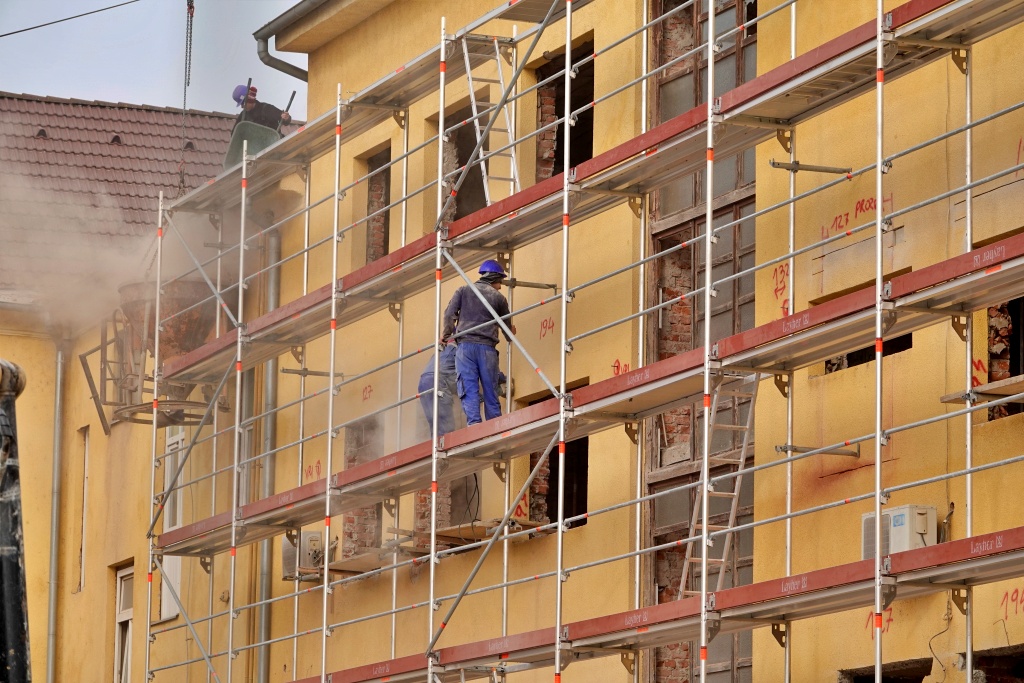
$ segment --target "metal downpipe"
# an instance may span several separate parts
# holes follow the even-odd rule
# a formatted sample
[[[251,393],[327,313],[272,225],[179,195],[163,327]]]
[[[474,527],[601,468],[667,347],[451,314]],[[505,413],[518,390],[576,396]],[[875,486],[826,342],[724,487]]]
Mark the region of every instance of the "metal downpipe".
[[[48,625],[46,658],[46,683],[53,683],[55,674],[56,624],[58,577],[58,564],[61,488],[62,434],[64,399],[63,395],[68,339],[62,338],[55,341],[56,350],[55,371],[53,445],[52,468],[51,511],[48,592]]]
[[[260,542],[259,555],[258,600],[264,603],[258,608],[257,631],[259,642],[269,641],[271,605],[266,602],[271,596],[273,539]],[[263,413],[268,416],[263,421],[263,453],[270,452],[276,448],[277,438],[276,414],[278,381],[278,361],[276,357],[264,364],[263,395]],[[264,458],[260,489],[260,499],[273,495],[276,478],[276,457]],[[275,267],[268,270],[266,312],[274,311],[280,304],[280,269]],[[257,683],[269,683],[269,645],[261,645],[257,651]],[[281,235],[277,229],[268,233],[267,248],[267,260],[270,265],[281,261]]]

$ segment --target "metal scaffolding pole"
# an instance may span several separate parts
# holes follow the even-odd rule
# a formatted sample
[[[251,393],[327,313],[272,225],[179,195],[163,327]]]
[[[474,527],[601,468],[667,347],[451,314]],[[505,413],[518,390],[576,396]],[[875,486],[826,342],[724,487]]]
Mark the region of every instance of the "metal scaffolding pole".
[[[210,517],[216,515],[217,494],[216,476],[218,464],[219,442],[215,435],[219,433],[219,411],[215,409],[212,412],[212,421],[211,428],[214,435],[211,440],[211,496]],[[223,215],[220,214],[216,223],[217,233],[216,284],[218,291],[223,291]],[[207,611],[210,616],[214,613],[215,573],[215,558],[209,557],[208,580]],[[207,619],[207,639],[208,647],[211,651],[213,647],[213,633],[214,619]],[[218,310],[215,319],[215,336],[220,338],[223,318]],[[214,679],[215,671],[207,671],[207,683],[211,683]],[[215,404],[219,400],[220,390],[210,400]]]
[[[409,110],[405,108],[401,125],[403,146],[401,171],[402,175],[401,186],[402,198],[406,197],[408,190],[409,127]],[[398,367],[398,398],[401,398],[403,386],[403,368],[405,311],[403,306],[399,314],[398,349],[399,358]],[[395,496],[392,516],[395,532],[393,537],[394,547],[393,563],[398,564],[400,539],[400,496]],[[400,246],[406,246],[408,223],[408,201],[402,201],[400,215]],[[391,620],[391,658],[396,657],[397,615],[393,614]],[[397,607],[398,575],[396,570],[392,575],[392,611]],[[401,450],[402,416],[402,409],[399,405],[397,417],[397,441],[396,450]]]
[[[437,514],[439,455],[439,418],[440,354],[444,340],[439,339],[442,332],[441,305],[442,271],[444,251],[447,247],[448,229],[443,217],[446,207],[442,179],[444,175],[444,135],[440,132],[444,129],[446,100],[445,96],[447,49],[446,18],[441,16],[441,37],[439,49],[439,67],[438,142],[436,207],[438,215],[435,227],[435,263],[434,358],[434,382],[432,402],[431,448],[430,530],[428,623],[427,639],[428,681],[432,682],[436,656],[430,649],[433,638],[436,582],[437,548]]]
[[[233,652],[237,571],[238,511],[242,503],[240,499],[240,479],[242,440],[242,397],[243,371],[242,367],[244,326],[244,297],[245,287],[237,286],[237,298],[238,330],[235,357],[235,377],[232,487],[229,598],[228,613],[227,656],[227,681],[232,681],[234,656]],[[240,245],[245,241],[247,203],[248,141],[243,141],[240,216]],[[240,285],[244,274],[244,261],[245,249],[238,248],[238,277]]]
[[[973,127],[971,127],[973,116],[973,48],[964,49],[965,101],[965,126],[969,126],[965,134],[965,238],[964,253],[969,253],[973,248]],[[965,418],[965,467],[968,471],[965,480],[966,524],[966,537],[973,537],[973,477],[970,471],[973,465],[973,413],[968,413]],[[973,314],[966,314],[965,319],[965,384],[966,408],[974,407],[973,378],[974,335]],[[965,631],[965,672],[967,681],[974,681],[973,628],[973,591],[969,586],[966,590]]]
[[[648,111],[649,81],[647,77],[649,66],[649,3],[643,1],[641,12],[641,63],[640,130],[642,135],[648,131]],[[641,198],[638,237],[639,268],[638,273],[638,311],[646,307],[647,277],[646,261],[649,236],[648,214],[650,195],[645,193]],[[644,528],[643,519],[644,507],[641,503],[635,508],[634,548],[637,553],[633,565],[633,608],[638,609],[643,605],[643,562],[640,552],[644,544]],[[644,489],[644,447],[646,435],[645,420],[638,420],[636,427],[635,462],[635,499],[641,499]],[[641,316],[637,323],[637,368],[646,365],[646,352],[647,316]],[[641,674],[640,653],[634,655],[632,678],[634,683],[639,683]]]
[[[796,250],[796,203],[793,199],[796,195],[796,129],[792,128],[789,135],[790,155],[790,162],[795,168],[789,172],[788,239],[788,249],[791,254]],[[795,374],[790,372],[786,386],[787,444],[794,444],[794,404]],[[787,298],[784,315],[791,315],[795,308],[795,258],[791,257],[788,262],[787,285]],[[792,637],[791,622],[787,622],[785,627],[784,650],[784,683],[789,683],[791,679],[792,650],[791,645]],[[785,532],[785,566],[786,576],[792,576],[792,520],[787,517]],[[790,61],[795,60],[797,55],[797,26],[796,3],[790,5]],[[786,514],[792,513],[794,481],[793,462],[786,464]]]
[[[713,262],[714,182],[715,77],[714,58],[715,28],[714,3],[708,6],[709,20],[707,24],[706,63],[707,88],[706,93],[707,121],[706,132],[706,148],[704,249],[703,334],[703,399],[704,417],[702,424],[701,499],[701,560],[700,595],[701,605],[699,651],[701,683],[705,683],[707,675],[707,660],[710,612],[708,601],[709,499],[709,462],[711,451],[712,394],[713,389],[711,347],[712,266]]]
[[[562,263],[560,309],[561,314],[560,329],[559,418],[558,441],[558,466],[556,552],[555,642],[554,683],[560,683],[563,666],[563,636],[562,629],[563,617],[564,583],[566,579],[564,572],[565,495],[565,465],[567,422],[573,411],[566,390],[568,351],[567,341],[568,285],[568,258],[570,215],[570,187],[574,174],[570,167],[571,128],[572,122],[571,89],[572,75],[572,0],[565,0],[565,69],[563,77],[563,92],[564,108],[562,164],[563,177],[562,200]]]
[[[158,224],[157,228],[154,321],[154,388],[152,414],[151,445],[152,460],[151,467],[150,505],[156,505],[156,476],[158,445],[158,428],[160,336],[159,332],[161,292],[164,205],[162,190],[158,196]],[[147,633],[145,652],[145,669],[148,677],[151,666],[151,655],[152,643],[151,633],[153,605],[153,575],[155,564],[155,544],[152,534],[148,538],[146,627]],[[144,376],[144,366],[140,371],[140,377]]]
[[[341,140],[342,87],[340,82],[337,86],[336,108],[334,175],[334,193],[332,230],[334,237],[332,242],[331,299],[331,310],[329,344],[329,384],[333,387],[337,370],[337,320],[339,292],[337,287],[338,277],[338,251],[339,217],[341,196],[340,191]],[[328,627],[328,612],[330,595],[332,591],[330,585],[330,573],[328,569],[331,525],[331,478],[333,471],[333,455],[335,391],[328,391],[326,450],[324,539],[322,544],[323,556],[323,579],[321,645],[321,683],[327,683],[327,639],[330,634]]]
[[[307,346],[303,343],[300,347],[299,400],[297,427],[297,474],[296,485],[301,487],[303,480],[305,445],[305,404],[307,369]],[[306,209],[303,213],[303,247],[302,296],[308,293],[309,248],[310,232],[311,165],[306,164],[304,176],[304,205]],[[293,632],[298,632],[299,618],[299,594],[301,583],[299,572],[302,543],[301,531],[296,535],[295,571],[293,609]],[[298,638],[292,640],[292,681],[296,680],[298,668]]]
[[[884,83],[886,19],[882,0],[876,0],[876,121],[875,218],[875,400],[874,412],[875,434],[874,440],[875,450],[874,477],[875,490],[874,503],[874,625],[875,683],[882,683],[883,652],[882,647],[883,623],[883,568],[881,525],[882,503],[882,449],[888,440],[883,434],[883,370],[884,300],[883,246],[884,226],[883,196],[884,154]]]

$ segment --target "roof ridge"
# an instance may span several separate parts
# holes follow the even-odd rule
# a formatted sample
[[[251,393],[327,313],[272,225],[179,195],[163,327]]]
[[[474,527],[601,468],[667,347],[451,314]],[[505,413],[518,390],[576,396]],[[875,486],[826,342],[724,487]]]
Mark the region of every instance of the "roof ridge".
[[[66,98],[0,91],[0,99],[13,99],[45,103],[81,105],[112,109],[134,109],[155,112],[164,112],[178,114],[182,113],[182,108],[163,106],[117,102],[118,103],[96,100],[87,100],[75,98]],[[191,115],[209,116],[215,118],[235,118],[237,114],[224,112],[209,111],[190,108],[184,111]]]

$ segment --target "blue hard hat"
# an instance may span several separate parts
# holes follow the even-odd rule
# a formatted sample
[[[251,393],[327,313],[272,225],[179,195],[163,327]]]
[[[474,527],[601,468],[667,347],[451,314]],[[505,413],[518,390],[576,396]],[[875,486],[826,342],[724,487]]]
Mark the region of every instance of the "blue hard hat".
[[[500,263],[492,259],[488,259],[483,262],[480,267],[479,272],[482,275],[492,273],[500,274],[501,276],[505,276],[505,272]]]
[[[246,99],[247,89],[250,96],[255,98],[257,91],[255,87],[250,87],[248,88],[244,85],[239,85],[234,88],[232,95],[232,98],[240,108]]]

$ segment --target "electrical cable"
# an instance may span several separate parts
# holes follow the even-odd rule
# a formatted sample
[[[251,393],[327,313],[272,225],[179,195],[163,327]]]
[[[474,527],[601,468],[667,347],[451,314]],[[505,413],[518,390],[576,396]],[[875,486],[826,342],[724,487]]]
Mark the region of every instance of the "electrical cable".
[[[125,2],[84,13],[49,22],[17,30],[0,34],[0,38],[6,37],[49,26],[113,9],[138,2],[141,0],[129,0]]]
[[[932,647],[932,642],[941,635],[948,631],[952,620],[952,612],[951,599],[947,597],[946,611],[943,617],[945,624],[945,628],[931,637],[928,642],[928,647],[933,657],[942,669],[943,676],[937,683],[943,683],[946,678],[946,668]]]

